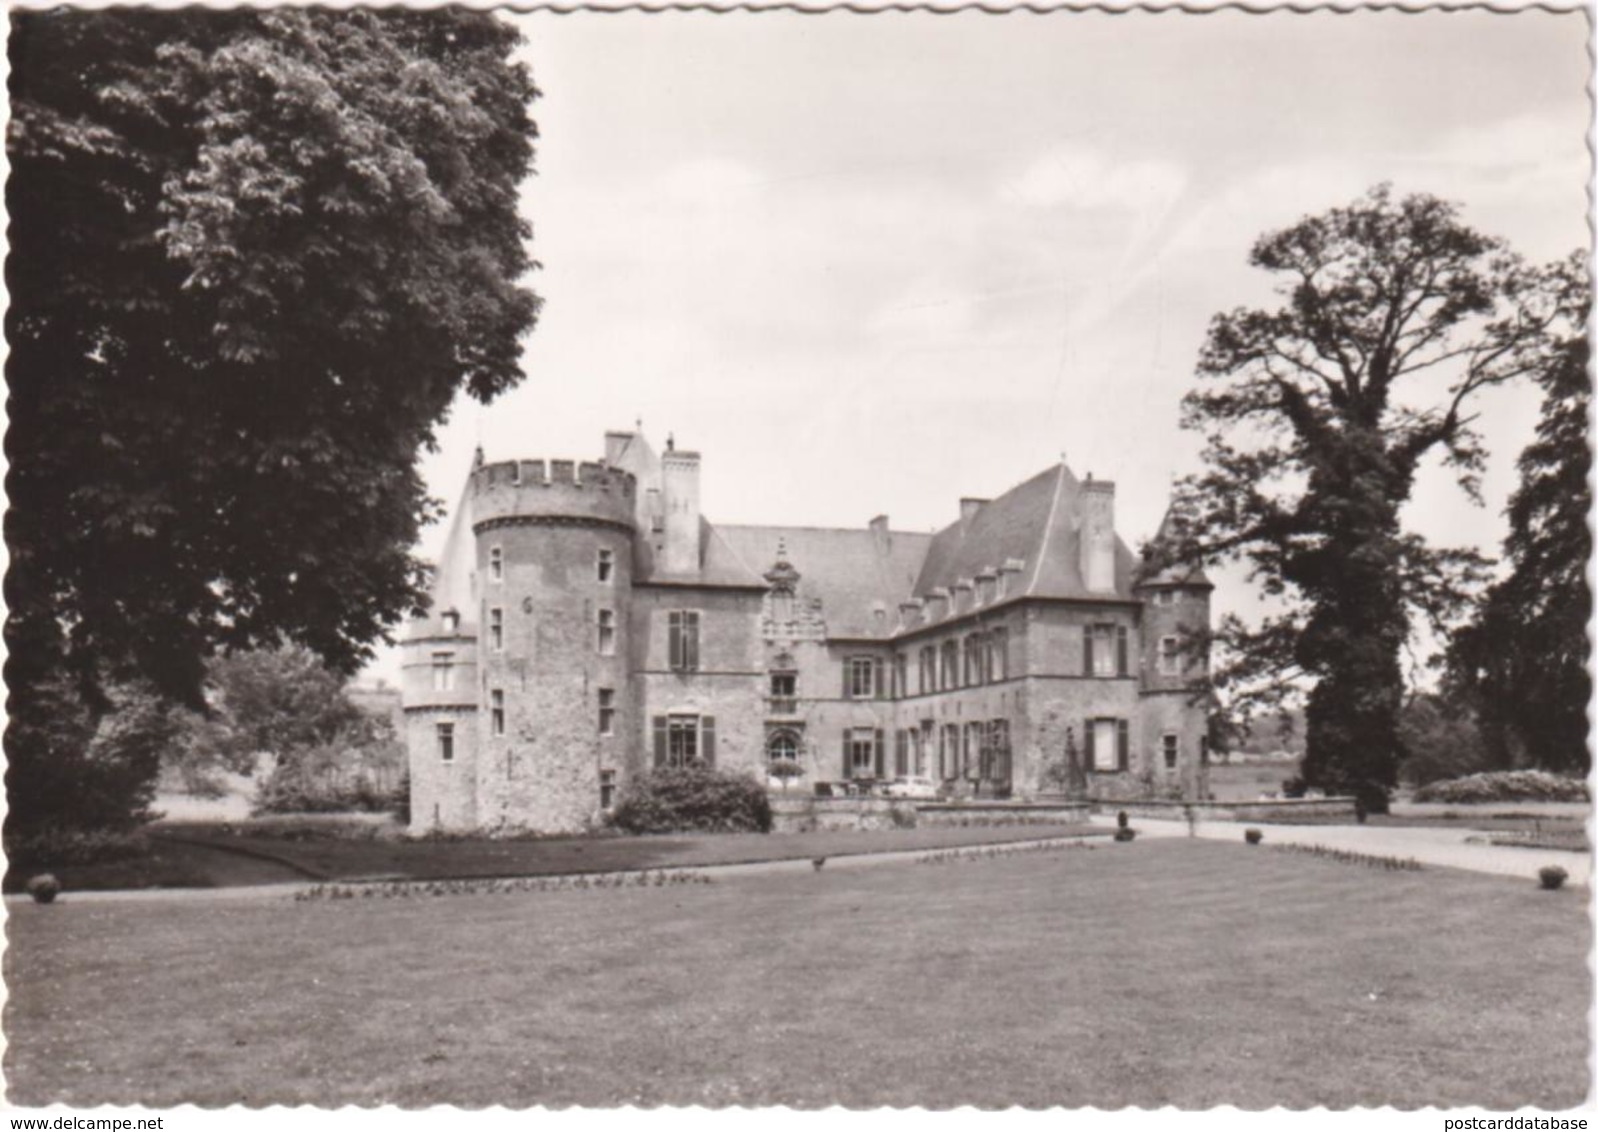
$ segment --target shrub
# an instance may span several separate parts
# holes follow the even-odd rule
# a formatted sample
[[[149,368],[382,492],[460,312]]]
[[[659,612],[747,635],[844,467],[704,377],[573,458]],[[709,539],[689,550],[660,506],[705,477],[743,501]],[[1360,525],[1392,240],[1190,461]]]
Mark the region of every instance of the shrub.
[[[1414,800],[1420,802],[1440,802],[1457,804],[1530,801],[1585,802],[1590,798],[1585,781],[1536,770],[1519,770],[1482,773],[1427,785],[1415,791]]]
[[[35,902],[42,904],[50,904],[61,890],[61,884],[55,876],[46,873],[32,877],[26,882],[25,889]]]
[[[1538,872],[1541,888],[1549,890],[1556,890],[1560,888],[1568,877],[1568,872],[1562,866],[1543,866]]]
[[[655,769],[637,777],[626,786],[609,820],[612,825],[629,833],[659,833],[685,831],[718,832],[769,832],[772,822],[770,803],[763,785],[747,775],[694,764],[683,767]]]
[[[1281,785],[1281,794],[1283,798],[1295,799],[1304,797],[1307,787],[1306,780],[1301,776],[1295,776],[1284,780]]]
[[[1116,829],[1114,833],[1114,840],[1118,842],[1131,842],[1135,837],[1137,831],[1125,826],[1121,826]]]
[[[151,851],[151,845],[142,835],[100,830],[84,830],[56,827],[39,830],[6,834],[3,842],[10,869],[80,865],[147,856]]]
[[[291,764],[280,764],[258,786],[251,807],[251,814],[364,812],[379,813],[392,812],[398,808],[402,790],[406,811],[409,804],[409,783],[403,779],[396,788],[385,790],[365,775],[355,775],[343,780],[304,771]]]
[[[1259,845],[1263,837],[1262,831],[1256,828],[1249,828],[1244,831],[1244,836],[1247,843],[1251,845]]]

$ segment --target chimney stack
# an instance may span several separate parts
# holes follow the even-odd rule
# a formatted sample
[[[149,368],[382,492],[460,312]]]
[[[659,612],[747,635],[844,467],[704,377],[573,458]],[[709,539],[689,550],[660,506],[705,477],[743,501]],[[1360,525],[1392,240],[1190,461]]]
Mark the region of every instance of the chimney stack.
[[[665,536],[661,567],[664,573],[672,575],[689,575],[698,573],[700,566],[700,458],[697,452],[678,450],[668,440],[668,449],[661,457]]]
[[[1079,530],[1080,552],[1080,569],[1084,585],[1090,593],[1113,593],[1115,586],[1114,482],[1090,479],[1081,485],[1082,518]]]

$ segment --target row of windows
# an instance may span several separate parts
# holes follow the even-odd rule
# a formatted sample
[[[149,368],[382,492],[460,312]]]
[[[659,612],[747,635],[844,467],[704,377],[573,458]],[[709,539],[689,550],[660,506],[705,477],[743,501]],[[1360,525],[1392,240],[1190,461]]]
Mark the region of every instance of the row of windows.
[[[615,562],[614,553],[611,549],[602,548],[597,551],[595,566],[596,579],[599,583],[609,584],[613,581]],[[495,545],[489,548],[488,559],[488,575],[491,583],[503,583],[505,575],[503,546]]]
[[[699,667],[699,613],[695,611],[674,611],[669,614],[669,664],[673,671],[697,671]],[[616,612],[608,607],[596,611],[595,644],[597,655],[615,656],[617,636]],[[454,689],[454,651],[439,651],[432,655],[433,690],[445,691]],[[488,645],[491,652],[503,653],[505,645],[505,622],[503,608],[491,606],[488,610]]]

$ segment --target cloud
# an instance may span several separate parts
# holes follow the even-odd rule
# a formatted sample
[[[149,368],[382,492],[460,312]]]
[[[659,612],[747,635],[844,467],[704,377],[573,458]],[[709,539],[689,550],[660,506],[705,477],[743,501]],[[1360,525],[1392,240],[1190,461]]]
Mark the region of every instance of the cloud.
[[[1094,150],[1062,146],[1037,159],[1001,186],[1000,197],[1008,203],[1047,208],[1065,207],[1163,213],[1182,194],[1187,184],[1187,175],[1181,167],[1168,161],[1146,159],[1118,162]]]

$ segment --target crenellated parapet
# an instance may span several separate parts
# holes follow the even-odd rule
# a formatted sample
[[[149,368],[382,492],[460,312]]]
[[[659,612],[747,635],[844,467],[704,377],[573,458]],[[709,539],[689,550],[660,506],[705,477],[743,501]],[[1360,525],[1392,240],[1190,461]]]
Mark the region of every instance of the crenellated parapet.
[[[597,462],[522,460],[486,464],[473,471],[471,482],[473,531],[480,532],[498,527],[526,524],[576,525],[591,524],[617,526],[633,531],[637,486],[635,477],[627,471]]]

